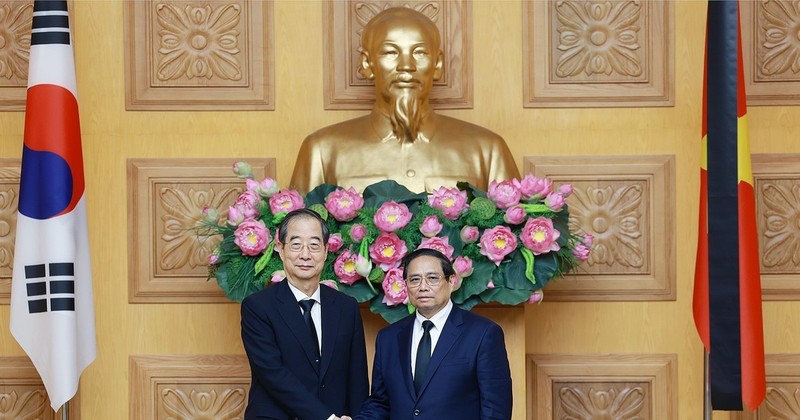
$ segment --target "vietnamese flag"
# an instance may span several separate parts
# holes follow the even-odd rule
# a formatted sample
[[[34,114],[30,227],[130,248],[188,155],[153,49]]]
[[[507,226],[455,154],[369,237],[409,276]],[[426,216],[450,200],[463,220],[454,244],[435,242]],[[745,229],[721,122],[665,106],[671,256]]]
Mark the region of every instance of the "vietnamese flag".
[[[703,120],[699,228],[693,307],[695,323],[709,357],[709,377],[712,408],[716,410],[742,410],[742,402],[753,411],[764,401],[766,391],[758,241],[755,217],[755,200],[749,148],[738,1],[708,1],[703,102]]]

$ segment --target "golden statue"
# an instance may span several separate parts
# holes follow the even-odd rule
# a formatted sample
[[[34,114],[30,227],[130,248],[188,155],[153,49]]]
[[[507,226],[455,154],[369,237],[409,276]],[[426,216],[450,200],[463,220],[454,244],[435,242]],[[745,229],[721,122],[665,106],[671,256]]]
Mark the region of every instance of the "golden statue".
[[[299,151],[290,186],[304,193],[323,183],[352,187],[360,191],[369,185],[385,179],[395,180],[413,192],[431,191],[441,186],[452,187],[459,181],[466,181],[485,190],[490,181],[510,179],[519,176],[515,161],[502,137],[485,128],[434,112],[429,102],[433,82],[441,78],[443,70],[443,56],[438,29],[428,17],[410,8],[399,7],[384,10],[373,17],[365,27],[362,35],[361,74],[375,82],[376,102],[370,114],[320,129],[306,138]]]

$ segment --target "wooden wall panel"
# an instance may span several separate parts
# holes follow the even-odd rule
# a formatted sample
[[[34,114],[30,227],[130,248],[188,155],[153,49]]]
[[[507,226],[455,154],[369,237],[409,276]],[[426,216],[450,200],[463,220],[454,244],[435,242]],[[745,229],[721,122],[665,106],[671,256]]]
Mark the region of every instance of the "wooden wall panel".
[[[756,208],[757,226],[759,233],[760,265],[762,284],[762,295],[765,300],[800,300],[800,154],[756,154],[751,157],[756,198]]]
[[[258,1],[232,0],[223,2],[142,0],[124,2],[126,110],[274,110],[273,27],[272,1]]]
[[[62,418],[62,409],[54,412],[50,406],[50,402],[43,384],[35,368],[27,357],[8,357],[2,356],[0,360],[0,419],[17,420],[56,420]],[[69,419],[80,420],[80,395],[78,394],[69,402]]]
[[[237,355],[165,356],[154,355],[138,356],[130,356],[130,419],[242,419],[244,415],[250,383],[250,371],[246,356]]]
[[[767,380],[766,396],[764,402],[755,412],[746,409],[742,412],[731,413],[731,420],[762,420],[785,419],[795,419],[800,418],[800,374],[800,354],[794,353],[790,354],[766,354],[765,359],[765,365]]]
[[[253,165],[254,178],[275,177],[275,160],[268,158],[235,159],[231,158],[212,158],[208,159],[128,159],[129,232],[128,240],[129,254],[129,302],[136,303],[172,302],[229,302],[214,280],[207,281],[207,256],[221,238],[199,236],[196,229],[202,220],[202,209],[208,205],[226,215],[227,209],[244,189],[244,182],[232,173],[231,164],[237,160],[244,160]]]
[[[33,10],[32,1],[14,1],[2,0],[0,4],[0,16],[4,17],[0,22],[0,31],[3,41],[0,45],[0,111],[21,111],[25,109],[26,90],[29,61],[32,16]]]
[[[360,64],[360,39],[365,25],[377,13],[389,7],[411,7],[431,18],[438,28],[442,39],[442,48],[445,57],[443,78],[435,83],[430,98],[434,107],[441,109],[471,108],[473,99],[472,44],[472,5],[466,0],[384,1],[359,2],[347,1],[323,1],[324,33],[324,61],[323,69],[325,85],[324,96],[324,109],[371,109],[375,96],[374,83],[364,78],[358,71]]]
[[[742,44],[746,83],[747,101],[749,105],[800,105],[800,66],[797,58],[800,53],[800,45],[797,41],[797,30],[800,20],[796,2],[784,0],[759,0],[741,2],[740,10],[742,22]]]
[[[635,106],[674,106],[674,7],[672,1],[649,1],[619,0],[606,2],[578,1],[535,1],[525,0],[523,4],[524,107],[608,107]]]
[[[527,364],[528,387],[527,392],[527,419],[548,420],[573,418],[578,419],[620,419],[669,420],[676,419],[678,405],[677,358],[675,354],[594,354],[578,355],[556,354],[529,354]]]
[[[595,237],[590,258],[567,276],[548,285],[545,291],[548,300],[672,300],[676,299],[675,222],[674,192],[675,188],[674,156],[656,155],[629,155],[625,156],[536,156],[524,158],[524,171],[553,180],[555,184],[568,183],[573,184],[573,193],[567,200],[570,213],[570,227],[574,232],[581,228]]]
[[[0,304],[8,304],[10,298],[14,251],[16,232],[16,224],[18,208],[20,167],[20,159],[0,159]]]

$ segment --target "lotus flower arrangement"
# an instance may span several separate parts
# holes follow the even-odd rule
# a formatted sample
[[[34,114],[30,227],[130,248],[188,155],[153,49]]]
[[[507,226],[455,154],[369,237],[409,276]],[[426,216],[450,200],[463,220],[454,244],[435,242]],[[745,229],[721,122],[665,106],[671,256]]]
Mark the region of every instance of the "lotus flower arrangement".
[[[573,192],[569,183],[555,187],[552,181],[529,174],[522,178],[490,183],[488,190],[483,191],[467,183],[460,183],[454,188],[441,187],[429,194],[412,192],[394,181],[382,181],[368,186],[362,194],[351,188],[326,184],[317,187],[304,196],[293,190],[280,188],[273,179],[254,180],[249,164],[237,162],[233,168],[238,177],[245,179],[246,189],[224,213],[214,209],[204,209],[204,221],[199,234],[204,237],[222,235],[219,244],[208,257],[209,272],[230,299],[238,301],[272,283],[283,279],[282,262],[273,252],[277,226],[289,211],[305,207],[315,211],[326,221],[331,233],[321,282],[353,297],[389,322],[393,322],[412,313],[400,263],[406,254],[417,248],[433,248],[452,259],[458,279],[452,298],[455,304],[467,310],[482,302],[494,302],[507,305],[541,302],[543,296],[542,287],[589,258],[593,237],[569,231],[566,198]]]

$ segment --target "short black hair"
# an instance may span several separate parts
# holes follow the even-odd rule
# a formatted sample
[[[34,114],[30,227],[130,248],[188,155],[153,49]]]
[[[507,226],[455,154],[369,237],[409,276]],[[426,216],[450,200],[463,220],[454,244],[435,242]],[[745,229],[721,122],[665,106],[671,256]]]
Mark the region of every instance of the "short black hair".
[[[419,257],[426,256],[434,257],[440,261],[443,274],[447,278],[455,274],[455,271],[451,262],[444,254],[437,250],[428,248],[418,248],[403,258],[402,262],[404,277],[407,277],[408,267],[412,261]]]
[[[319,223],[321,228],[323,244],[327,244],[329,239],[330,233],[327,223],[322,218],[319,214],[312,210],[305,208],[297,209],[290,212],[284,217],[278,228],[278,236],[280,243],[286,243],[287,228],[290,222],[296,219],[311,218],[317,220]]]

